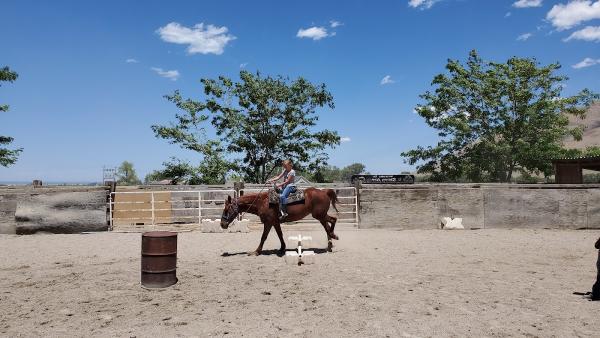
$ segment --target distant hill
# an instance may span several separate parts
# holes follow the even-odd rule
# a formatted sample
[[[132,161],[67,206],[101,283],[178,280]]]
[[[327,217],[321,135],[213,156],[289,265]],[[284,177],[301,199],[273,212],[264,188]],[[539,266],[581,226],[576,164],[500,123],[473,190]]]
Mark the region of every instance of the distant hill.
[[[573,116],[569,116],[570,126],[584,126],[585,128],[583,135],[582,141],[575,141],[571,136],[564,141],[565,148],[574,149],[584,149],[590,146],[600,146],[600,102],[595,102],[589,109],[586,114],[586,119],[581,119]]]

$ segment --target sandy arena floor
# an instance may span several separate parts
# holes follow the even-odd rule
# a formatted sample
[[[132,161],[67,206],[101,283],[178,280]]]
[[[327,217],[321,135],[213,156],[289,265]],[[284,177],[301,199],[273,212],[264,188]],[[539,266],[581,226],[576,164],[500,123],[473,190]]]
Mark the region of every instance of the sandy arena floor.
[[[505,230],[431,231],[339,230],[334,252],[317,254],[315,265],[291,266],[272,252],[259,257],[249,257],[242,253],[256,248],[261,233],[231,234],[180,233],[179,238],[178,285],[162,290],[147,290],[140,287],[140,234],[110,233],[67,235],[0,236],[0,336],[108,336],[131,337],[202,336],[295,337],[383,336],[396,337],[463,336],[598,337],[600,333],[600,302],[591,302],[571,293],[590,291],[595,280],[597,252],[593,247],[600,231]],[[314,247],[326,247],[323,230],[310,233],[316,239]],[[279,245],[273,231],[264,249],[275,249]]]

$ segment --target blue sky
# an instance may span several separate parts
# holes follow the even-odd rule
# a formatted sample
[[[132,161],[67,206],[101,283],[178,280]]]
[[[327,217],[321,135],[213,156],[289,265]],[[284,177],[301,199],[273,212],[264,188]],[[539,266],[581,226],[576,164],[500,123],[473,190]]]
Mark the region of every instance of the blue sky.
[[[20,74],[17,82],[0,86],[0,103],[11,104],[10,112],[0,115],[0,134],[14,136],[14,145],[25,149],[16,165],[9,168],[0,167],[0,181],[100,181],[102,166],[116,166],[124,160],[132,161],[141,177],[173,156],[198,162],[196,155],[154,137],[149,126],[171,120],[177,110],[162,97],[179,88],[185,97],[201,98],[200,78],[223,75],[237,79],[241,67],[271,75],[302,76],[316,83],[325,83],[334,96],[336,109],[319,111],[320,127],[337,130],[347,141],[330,151],[330,163],[339,166],[362,161],[372,173],[390,174],[414,169],[404,163],[399,154],[418,145],[433,145],[437,140],[435,131],[427,127],[413,111],[421,93],[428,89],[434,75],[443,71],[447,58],[465,60],[470,49],[477,49],[485,60],[503,61],[512,56],[535,57],[543,64],[559,61],[563,66],[561,72],[570,77],[564,94],[570,95],[584,88],[600,91],[600,1],[494,0],[296,1],[48,1],[4,0],[1,5],[0,36],[0,66],[7,65]]]

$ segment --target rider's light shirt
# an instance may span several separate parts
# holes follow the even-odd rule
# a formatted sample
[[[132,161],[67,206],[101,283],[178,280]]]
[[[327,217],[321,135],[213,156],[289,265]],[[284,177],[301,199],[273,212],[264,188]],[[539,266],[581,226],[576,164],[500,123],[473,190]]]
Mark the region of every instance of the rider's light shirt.
[[[287,186],[295,186],[295,184],[296,174],[294,169],[292,169],[289,171],[285,171],[285,169],[284,168],[283,175],[283,179],[285,183],[290,175],[292,178],[289,184],[285,185],[284,188]]]

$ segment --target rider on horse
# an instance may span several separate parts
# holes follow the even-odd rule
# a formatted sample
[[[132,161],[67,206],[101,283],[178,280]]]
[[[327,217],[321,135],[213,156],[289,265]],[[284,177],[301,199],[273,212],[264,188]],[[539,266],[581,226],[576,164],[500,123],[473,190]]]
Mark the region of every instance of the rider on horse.
[[[283,177],[283,183],[276,185],[276,188],[282,189],[280,197],[280,209],[281,213],[280,220],[282,220],[288,216],[287,211],[286,203],[288,197],[291,193],[296,192],[295,177],[295,171],[292,166],[292,161],[288,159],[283,161],[283,171],[277,176],[267,180],[267,183],[274,183]]]

